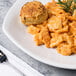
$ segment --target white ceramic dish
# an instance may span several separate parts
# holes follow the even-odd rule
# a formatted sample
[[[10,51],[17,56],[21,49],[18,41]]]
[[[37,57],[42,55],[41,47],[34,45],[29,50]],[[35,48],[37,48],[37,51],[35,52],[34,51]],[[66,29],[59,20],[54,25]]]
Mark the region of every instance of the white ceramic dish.
[[[10,40],[14,43],[25,52],[29,55],[38,60],[44,63],[54,66],[62,68],[71,69],[76,69],[76,55],[67,56],[63,56],[57,53],[58,52],[54,49],[49,48],[51,49],[49,49],[44,46],[36,46],[34,41],[32,35],[31,36],[28,32],[27,34],[26,26],[23,25],[20,20],[20,10],[23,5],[24,4],[29,1],[33,1],[31,0],[17,0],[16,2],[9,11],[6,16],[3,24],[3,30]],[[48,2],[48,1],[50,2],[51,0],[42,0],[40,1],[44,4]]]

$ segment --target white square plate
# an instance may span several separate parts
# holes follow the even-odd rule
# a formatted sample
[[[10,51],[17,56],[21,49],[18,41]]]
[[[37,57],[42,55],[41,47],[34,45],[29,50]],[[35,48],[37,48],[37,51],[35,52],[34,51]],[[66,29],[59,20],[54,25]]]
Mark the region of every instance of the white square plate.
[[[44,46],[36,46],[34,40],[33,41],[33,36],[28,33],[27,34],[27,29],[26,29],[27,27],[22,24],[20,20],[20,10],[23,5],[24,4],[29,1],[33,1],[31,0],[17,0],[16,2],[9,11],[6,16],[3,24],[3,30],[10,40],[14,43],[25,52],[29,55],[38,60],[44,63],[54,66],[62,68],[72,69],[76,69],[76,55],[67,56],[63,56],[57,53],[56,49],[53,49],[49,48],[49,49]],[[48,1],[50,2],[51,0],[39,0],[44,4],[48,2]]]

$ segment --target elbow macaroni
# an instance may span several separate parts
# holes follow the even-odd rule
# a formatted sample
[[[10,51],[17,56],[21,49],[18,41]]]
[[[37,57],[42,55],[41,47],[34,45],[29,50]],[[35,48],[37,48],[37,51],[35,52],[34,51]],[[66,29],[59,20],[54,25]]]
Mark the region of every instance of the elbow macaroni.
[[[58,54],[59,53],[63,55],[67,55],[65,56],[70,55],[76,53],[76,17],[73,16],[76,16],[76,12],[75,11],[72,17],[70,14],[71,13],[66,13],[65,11],[60,8],[58,4],[53,5],[52,1],[51,3],[47,3],[45,6],[48,11],[49,15],[49,16],[48,20],[39,25],[29,25],[27,31],[28,29],[28,32],[34,35],[34,39],[37,45],[40,46],[38,45],[43,45],[43,44],[48,48],[52,48],[57,47]]]

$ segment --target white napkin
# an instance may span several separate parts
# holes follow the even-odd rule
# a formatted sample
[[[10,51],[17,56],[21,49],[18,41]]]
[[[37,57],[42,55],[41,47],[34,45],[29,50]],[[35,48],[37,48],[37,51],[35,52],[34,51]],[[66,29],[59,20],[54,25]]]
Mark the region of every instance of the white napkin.
[[[41,74],[41,73],[34,69],[22,60],[9,51],[7,49],[0,45],[0,50],[1,48],[2,52],[4,52],[7,57],[8,61],[4,64],[7,64],[6,68],[3,69],[6,69],[5,72],[9,72],[7,74],[11,73],[9,74],[11,75],[6,75],[6,74],[3,76],[21,76],[15,69],[15,72],[13,68],[10,68],[13,66],[18,69],[18,70],[22,72],[21,75],[22,73],[28,76],[45,76]],[[16,75],[12,75],[15,74],[16,73]],[[4,65],[3,63],[2,65]],[[7,69],[9,68],[9,70]],[[0,76],[2,76],[1,74]],[[9,66],[9,65],[10,65],[11,66]],[[8,65],[8,68],[7,67]],[[1,71],[1,70],[0,69],[0,71]],[[2,71],[3,71],[3,70],[2,69]],[[20,75],[17,75],[18,74]]]
[[[0,76],[23,76],[20,72],[15,69],[6,63],[2,63],[1,65],[0,63]]]

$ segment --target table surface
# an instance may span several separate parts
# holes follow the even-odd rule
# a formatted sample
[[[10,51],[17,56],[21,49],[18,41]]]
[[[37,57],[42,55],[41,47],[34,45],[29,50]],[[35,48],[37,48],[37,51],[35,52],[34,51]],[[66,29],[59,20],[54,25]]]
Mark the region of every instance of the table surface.
[[[47,65],[36,60],[31,57],[25,53],[23,52],[10,41],[5,35],[2,30],[2,25],[4,18],[10,7],[14,4],[16,0],[0,0],[0,44],[6,48],[11,52],[24,61],[32,67],[37,70],[45,76],[76,76],[76,70],[68,70],[62,69]]]

